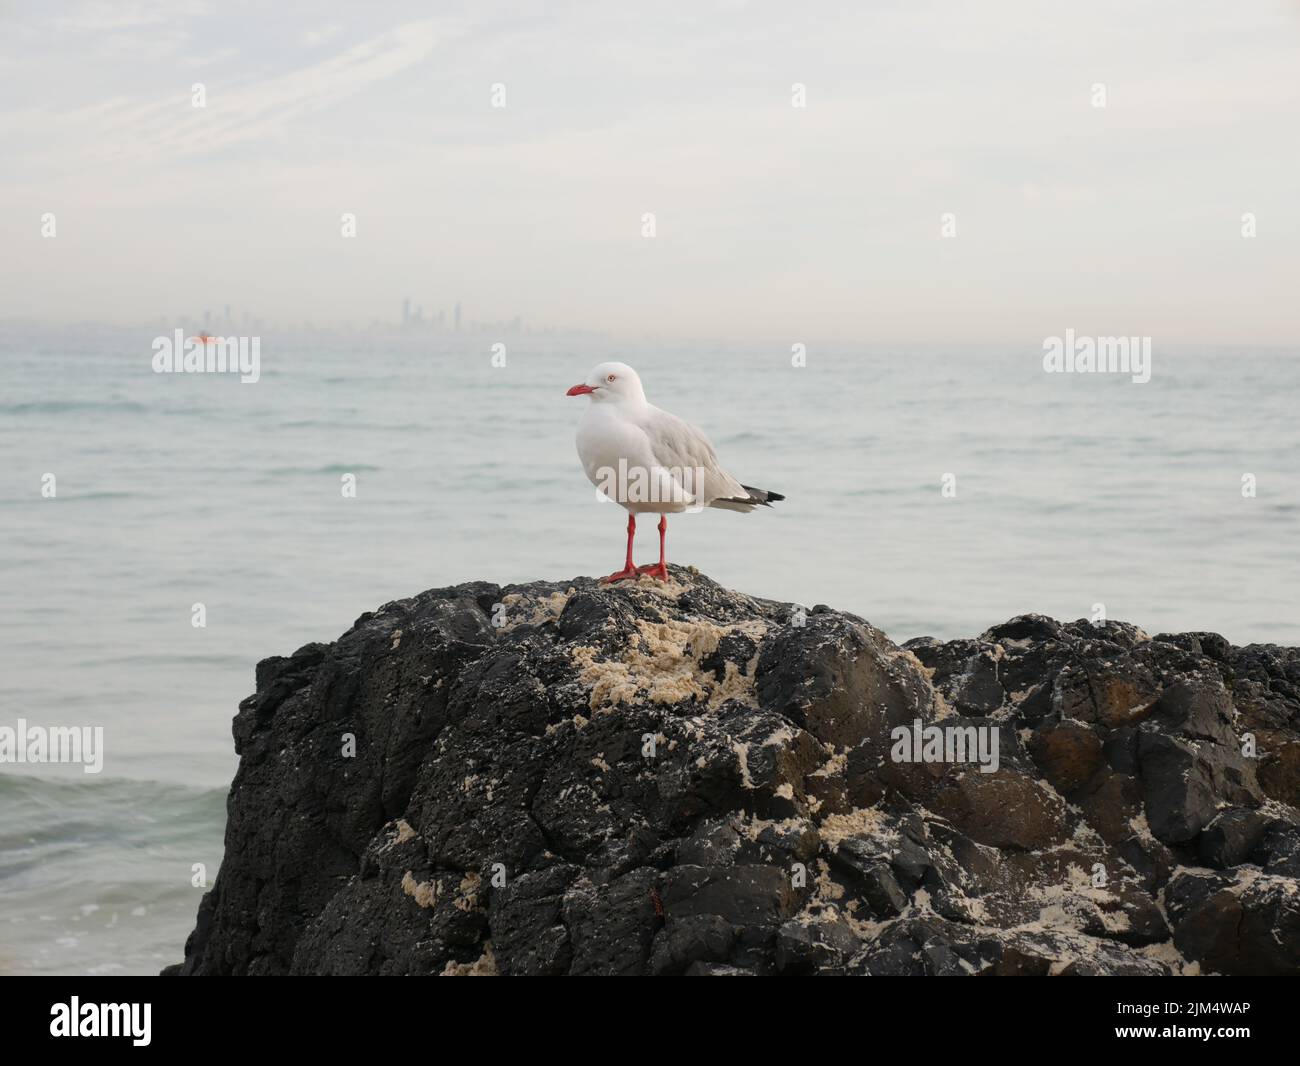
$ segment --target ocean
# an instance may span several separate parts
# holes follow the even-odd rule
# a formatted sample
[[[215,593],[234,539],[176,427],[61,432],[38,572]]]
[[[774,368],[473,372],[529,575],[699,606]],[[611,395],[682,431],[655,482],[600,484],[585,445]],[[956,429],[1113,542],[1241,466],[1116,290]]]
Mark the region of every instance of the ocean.
[[[261,336],[261,380],[245,385],[234,375],[154,374],[151,343],[171,328],[0,328],[0,573],[6,608],[0,616],[0,725],[103,726],[104,770],[93,776],[71,765],[0,765],[0,973],[151,973],[179,959],[201,895],[221,864],[225,793],[236,765],[229,724],[261,658],[339,636],[359,613],[430,587],[480,579],[502,583],[608,573],[622,566],[625,517],[597,500],[574,455],[573,432],[586,400],[563,395],[598,362],[616,358],[637,367],[652,401],[702,426],[740,481],[786,494],[784,503],[747,515],[719,511],[669,518],[669,561],[693,564],[720,583],[757,596],[856,611],[895,638],[973,636],[1019,612],[1126,619],[1150,631],[1216,630],[1235,642],[1300,643],[1294,546],[1300,503],[1300,362],[1295,351],[1153,347],[1151,381],[1138,385],[1125,375],[1044,373],[1042,348],[808,347],[806,366],[792,366],[790,347],[695,345],[531,335],[281,332]],[[658,538],[645,521],[637,561],[655,560]],[[505,366],[493,365],[495,343],[504,343]]]

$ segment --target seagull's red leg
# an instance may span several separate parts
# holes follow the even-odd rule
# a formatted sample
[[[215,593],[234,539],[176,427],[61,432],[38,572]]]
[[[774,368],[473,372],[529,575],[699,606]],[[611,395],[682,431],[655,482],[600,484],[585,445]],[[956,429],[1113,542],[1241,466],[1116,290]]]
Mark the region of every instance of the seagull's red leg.
[[[632,554],[636,527],[634,514],[629,513],[627,532],[628,536],[625,566],[623,571],[610,575],[602,579],[603,584],[636,577],[638,572],[633,563]]]
[[[658,527],[660,538],[660,560],[658,564],[651,565],[638,568],[638,573],[648,573],[665,582],[669,580],[665,554],[666,514],[662,516]]]

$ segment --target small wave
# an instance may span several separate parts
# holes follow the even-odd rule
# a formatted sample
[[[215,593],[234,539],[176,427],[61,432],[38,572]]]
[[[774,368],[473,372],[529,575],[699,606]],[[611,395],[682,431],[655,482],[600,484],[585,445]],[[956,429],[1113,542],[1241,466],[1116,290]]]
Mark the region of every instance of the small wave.
[[[339,474],[378,471],[381,467],[365,464],[331,464],[315,468],[305,467],[282,467],[270,469],[269,474],[276,476],[315,475]]]
[[[56,506],[60,502],[78,502],[107,499],[128,499],[147,498],[149,494],[126,491],[103,491],[87,493],[71,493],[61,492],[51,500],[34,495],[20,498],[0,499],[0,506],[21,506],[25,505]]]
[[[350,431],[410,432],[431,429],[431,424],[415,423],[362,423],[350,422],[345,426]],[[305,419],[280,422],[278,429],[327,429],[333,431],[340,429],[339,421],[315,419]]]
[[[143,847],[210,838],[219,833],[224,820],[225,790],[127,778],[74,775],[63,778],[8,772],[0,774],[0,879],[14,864],[25,865],[64,850],[93,842],[114,842],[123,847]]]
[[[102,411],[117,413],[141,413],[151,410],[145,405],[130,401],[32,401],[9,404],[0,404],[0,414],[20,415],[25,414],[59,414],[79,412]]]
[[[63,779],[20,773],[0,773],[0,882],[5,885],[6,940],[0,970],[10,973],[79,973],[109,971],[155,975],[163,962],[179,960],[203,887],[209,886],[221,860],[225,791],[127,778]],[[196,862],[207,869],[207,886],[191,882]]]

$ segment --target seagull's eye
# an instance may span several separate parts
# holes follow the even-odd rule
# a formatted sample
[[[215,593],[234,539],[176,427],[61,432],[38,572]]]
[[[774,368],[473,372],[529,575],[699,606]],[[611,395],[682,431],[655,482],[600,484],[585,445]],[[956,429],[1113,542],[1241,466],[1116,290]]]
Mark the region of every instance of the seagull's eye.
[[[615,375],[610,373],[607,377],[607,382],[611,382],[615,381]]]

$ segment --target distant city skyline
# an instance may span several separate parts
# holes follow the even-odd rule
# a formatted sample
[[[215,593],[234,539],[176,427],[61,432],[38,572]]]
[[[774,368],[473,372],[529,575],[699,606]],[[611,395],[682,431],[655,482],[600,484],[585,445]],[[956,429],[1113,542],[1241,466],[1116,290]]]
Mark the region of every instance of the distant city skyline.
[[[457,301],[452,304],[452,316],[449,321],[445,308],[425,318],[423,304],[415,303],[408,297],[402,300],[399,315],[387,320],[375,318],[368,323],[342,322],[333,325],[354,329],[366,325],[400,327],[404,329],[427,328],[457,332],[462,331],[461,304]],[[215,314],[211,308],[205,308],[200,312],[188,309],[175,316],[159,315],[157,322],[164,324],[174,322],[187,326],[200,326],[205,329],[230,328],[247,328],[269,321],[261,316],[255,316],[246,309],[232,309],[231,305],[225,304],[220,315]],[[467,319],[464,323],[464,331],[496,330],[506,334],[524,332],[526,325],[521,315],[516,314],[509,317],[489,317],[481,320]]]
[[[253,318],[347,328],[406,317],[455,331],[483,321],[626,336],[704,337],[758,343],[960,342],[1022,344],[1064,332],[1152,336],[1155,343],[1294,344],[1300,320],[1293,292],[1300,223],[1293,182],[1300,168],[1300,2],[1227,8],[1159,0],[1137,8],[1114,0],[1074,8],[1011,0],[990,11],[950,0],[810,10],[768,1],[665,5],[654,20],[633,20],[594,2],[548,10],[525,2],[449,3],[435,20],[419,4],[275,6],[142,0],[120,9],[94,2],[6,7],[1,17],[0,320],[153,322],[182,308],[251,310]]]

